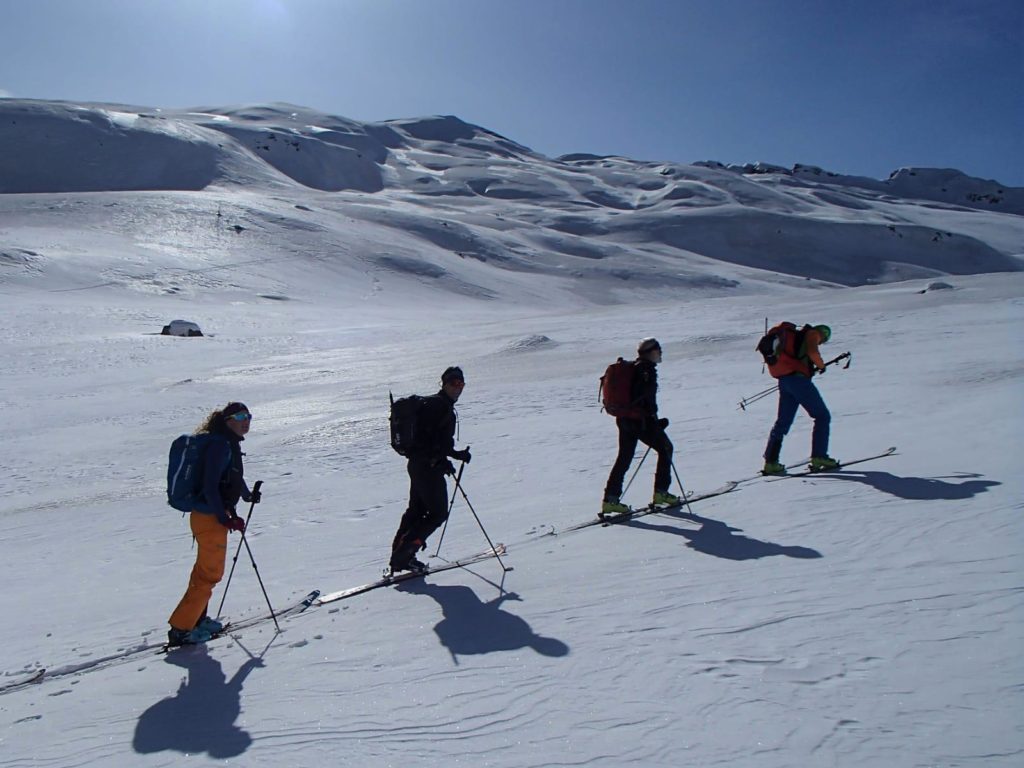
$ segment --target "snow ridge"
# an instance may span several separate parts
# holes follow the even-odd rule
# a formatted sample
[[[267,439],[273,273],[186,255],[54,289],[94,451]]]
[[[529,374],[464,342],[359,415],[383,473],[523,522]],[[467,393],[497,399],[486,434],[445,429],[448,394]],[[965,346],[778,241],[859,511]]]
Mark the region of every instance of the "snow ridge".
[[[161,252],[148,262],[169,269],[168,253],[188,259],[234,250],[269,259],[300,252],[373,279],[358,290],[380,292],[395,278],[483,299],[548,300],[520,278],[543,275],[554,291],[592,302],[619,301],[622,289],[719,295],[754,290],[767,282],[795,287],[848,286],[907,279],[1020,270],[1024,261],[1024,191],[946,169],[903,168],[885,180],[839,175],[805,164],[789,169],[764,163],[730,167],[709,161],[689,165],[577,154],[550,159],[493,132],[447,115],[366,124],[288,104],[169,111],[126,106],[0,99],[0,146],[16,149],[0,155],[0,213],[33,205],[31,196],[94,192],[108,196],[101,205],[132,207],[132,217],[89,212],[90,228],[104,231],[109,250]],[[48,252],[15,231],[0,255],[23,278],[52,274],[47,265],[71,248],[57,235]],[[157,286],[189,287],[165,274],[154,275]],[[215,242],[212,219],[237,242]],[[170,223],[163,215],[170,207],[181,211]],[[171,199],[154,193],[189,193]],[[65,208],[58,227],[70,222]]]

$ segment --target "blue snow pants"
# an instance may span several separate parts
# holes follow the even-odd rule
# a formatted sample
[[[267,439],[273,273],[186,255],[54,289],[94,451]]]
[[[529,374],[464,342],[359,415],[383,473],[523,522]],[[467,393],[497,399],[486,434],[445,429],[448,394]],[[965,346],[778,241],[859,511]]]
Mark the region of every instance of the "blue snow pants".
[[[814,421],[811,456],[816,457],[828,456],[831,415],[818,390],[810,379],[798,374],[792,374],[779,379],[779,397],[777,418],[770,432],[769,443],[775,442],[779,445],[792,426],[798,407],[802,407]]]

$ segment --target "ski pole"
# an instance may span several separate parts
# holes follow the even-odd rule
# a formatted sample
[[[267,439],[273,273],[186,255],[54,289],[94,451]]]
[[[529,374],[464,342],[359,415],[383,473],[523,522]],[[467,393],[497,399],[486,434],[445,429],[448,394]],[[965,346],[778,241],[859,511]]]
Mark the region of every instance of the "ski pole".
[[[262,591],[267,602],[271,615],[273,621],[278,632],[281,631],[273,608],[271,604],[258,570],[258,569],[247,540],[246,540],[244,531],[242,531],[241,536],[248,553]]]
[[[748,397],[744,397],[739,403],[739,409],[746,410],[747,406],[777,391],[779,385],[775,385],[771,387]],[[826,368],[843,360],[847,361],[843,368],[845,370],[849,368],[852,362],[852,354],[848,351],[839,355],[835,358],[825,363],[822,367]]]
[[[493,552],[504,572],[512,571],[512,567],[506,567],[501,558],[496,548],[485,529],[463,488],[459,485],[457,488],[464,498]]]
[[[848,351],[841,354],[835,358],[825,363],[824,367],[837,363],[845,359],[848,361],[843,367],[844,370],[848,369],[852,361],[852,354]]]
[[[746,406],[751,404],[777,391],[778,385],[776,384],[769,388],[750,396],[743,398],[739,403],[739,408],[742,410],[746,410]]]
[[[642,466],[644,461],[647,457],[651,450],[651,446],[648,446],[646,451],[637,466],[633,474],[621,494],[619,498],[623,497],[630,486],[640,470]]]
[[[769,328],[768,327],[768,318],[766,315],[765,320],[765,324],[764,336],[767,336]],[[762,360],[762,369],[761,373],[765,373],[766,361]],[[742,402],[741,407],[742,409]]]
[[[222,599],[216,615],[219,619],[226,597],[226,596],[240,552],[244,538],[244,533],[243,538],[240,542],[236,551],[225,587],[222,595]],[[252,502],[245,522],[247,528],[254,510],[255,502]],[[252,494],[257,494],[263,482],[264,481],[260,480],[253,485]]]
[[[673,460],[671,462],[671,466],[677,482],[681,490],[682,498],[683,502],[686,507],[689,514],[693,517],[693,513],[688,501],[685,488],[683,485]]]
[[[440,549],[447,528],[448,520],[452,510],[456,496],[453,490],[452,498],[450,502],[441,535],[438,541],[437,548],[433,556],[438,557]],[[463,471],[466,463],[463,461],[460,466],[456,477],[455,484],[456,488],[458,488],[460,484]]]

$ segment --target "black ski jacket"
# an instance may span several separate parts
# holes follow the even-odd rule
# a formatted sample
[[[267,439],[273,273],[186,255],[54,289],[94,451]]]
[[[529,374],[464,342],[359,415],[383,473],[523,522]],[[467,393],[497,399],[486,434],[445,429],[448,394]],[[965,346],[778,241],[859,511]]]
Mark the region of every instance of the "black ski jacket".
[[[418,413],[417,433],[421,436],[420,445],[410,452],[409,461],[433,466],[443,462],[454,450],[456,423],[455,402],[442,389],[438,393],[424,398],[423,404]]]
[[[635,362],[631,393],[633,401],[645,414],[644,419],[651,419],[656,421],[658,417],[657,392],[658,388],[657,381],[657,369],[656,364],[646,359],[639,359]]]

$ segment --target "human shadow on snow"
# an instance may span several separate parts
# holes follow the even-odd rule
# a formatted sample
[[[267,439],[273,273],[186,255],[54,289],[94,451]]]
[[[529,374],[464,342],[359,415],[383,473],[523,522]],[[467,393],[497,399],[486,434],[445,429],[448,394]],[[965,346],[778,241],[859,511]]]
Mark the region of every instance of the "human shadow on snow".
[[[560,640],[536,634],[525,620],[502,609],[502,604],[507,601],[522,601],[515,593],[504,592],[494,599],[487,602],[482,601],[470,587],[458,585],[446,586],[434,584],[419,579],[401,584],[396,588],[402,591],[429,596],[441,606],[444,618],[434,626],[434,630],[440,641],[450,651],[454,663],[458,664],[458,655],[472,655],[529,648],[545,656],[559,657],[569,654],[569,647]]]
[[[211,758],[223,759],[243,754],[253,742],[250,734],[234,723],[241,711],[241,692],[245,678],[258,666],[264,666],[260,658],[252,658],[243,664],[231,679],[227,680],[220,663],[209,655],[204,645],[173,650],[165,658],[166,662],[186,669],[188,673],[175,695],[159,701],[144,712],[138,720],[133,740],[135,753],[148,754],[168,750],[189,754],[207,753]]]
[[[988,491],[991,487],[1001,485],[998,481],[981,480],[979,474],[959,474],[944,478],[902,477],[886,472],[845,470],[838,473],[815,475],[814,479],[822,478],[843,480],[863,483],[890,495],[909,500],[963,500]],[[961,482],[947,482],[950,478]]]
[[[687,547],[706,554],[725,559],[741,561],[772,556],[785,556],[804,559],[822,558],[822,554],[814,549],[801,546],[789,546],[758,540],[747,536],[733,535],[742,530],[728,525],[724,522],[681,511],[668,511],[663,513],[686,521],[701,524],[699,529],[680,528],[676,526],[660,525],[643,520],[632,520],[625,524],[633,527],[675,534],[688,539]]]

